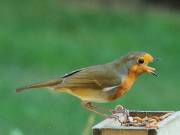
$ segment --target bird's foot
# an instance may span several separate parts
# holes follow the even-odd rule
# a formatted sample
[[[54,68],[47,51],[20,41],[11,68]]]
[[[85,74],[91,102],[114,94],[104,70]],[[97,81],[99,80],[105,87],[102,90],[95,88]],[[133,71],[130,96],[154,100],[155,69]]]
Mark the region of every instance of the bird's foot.
[[[112,115],[108,117],[111,118],[116,119],[114,120],[121,122],[119,123],[124,124],[132,120],[131,119],[131,118],[129,114],[129,111],[121,105],[120,105],[116,106],[116,108],[112,111]]]

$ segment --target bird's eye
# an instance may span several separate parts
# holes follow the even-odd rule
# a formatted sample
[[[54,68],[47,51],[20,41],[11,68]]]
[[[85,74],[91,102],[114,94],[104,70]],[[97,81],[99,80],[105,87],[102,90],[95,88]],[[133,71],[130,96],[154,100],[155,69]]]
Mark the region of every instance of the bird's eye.
[[[143,64],[144,63],[144,59],[143,58],[139,58],[141,59],[138,59],[138,64]]]

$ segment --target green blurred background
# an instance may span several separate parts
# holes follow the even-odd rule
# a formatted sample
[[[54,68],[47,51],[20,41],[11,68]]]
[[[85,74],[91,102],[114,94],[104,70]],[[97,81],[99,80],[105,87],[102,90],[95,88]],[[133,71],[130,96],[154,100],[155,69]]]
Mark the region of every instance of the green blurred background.
[[[102,0],[71,1],[47,0],[0,0],[0,96],[0,135],[7,135],[81,135],[88,135],[88,133],[83,133],[89,117],[91,113],[82,108],[79,100],[69,95],[58,93],[43,89],[35,91],[29,91],[19,94],[15,93],[15,89],[20,86],[31,83],[56,78],[72,70],[92,65],[108,62],[126,54],[131,51],[146,51],[157,57],[161,58],[160,62],[154,64],[158,71],[160,76],[158,79],[148,75],[144,75],[138,79],[132,90],[124,97],[114,102],[102,105],[114,108],[117,104],[121,104],[131,110],[180,110],[180,79],[179,75],[180,63],[180,12],[172,7],[163,6],[154,4],[147,4],[139,0],[134,1],[130,0],[125,2]],[[102,118],[95,115],[97,124]]]

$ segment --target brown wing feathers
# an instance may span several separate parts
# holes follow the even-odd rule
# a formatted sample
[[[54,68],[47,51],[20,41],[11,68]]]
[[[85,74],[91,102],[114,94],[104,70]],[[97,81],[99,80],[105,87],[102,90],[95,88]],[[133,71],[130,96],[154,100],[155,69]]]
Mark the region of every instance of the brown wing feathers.
[[[29,85],[19,88],[16,89],[16,92],[21,92],[28,89],[37,88],[50,87],[57,85],[61,83],[63,79],[61,78],[58,79],[49,81],[40,83],[37,83]]]
[[[120,82],[119,78],[116,73],[112,72],[108,69],[111,68],[107,66],[105,69],[104,66],[95,66],[93,67],[87,68],[83,70],[84,69],[74,71],[61,77],[58,79],[53,80],[45,82],[32,84],[21,88],[16,89],[16,92],[22,92],[23,90],[35,88],[50,87],[55,89],[66,88],[89,88],[98,89],[102,89],[106,87],[110,87],[119,84]],[[109,73],[109,72],[111,72],[110,76]],[[110,84],[112,85],[109,85]]]
[[[68,74],[66,74],[60,78],[53,80],[45,82],[39,83],[37,83],[29,85],[19,88],[16,89],[16,92],[21,92],[28,89],[39,88],[47,87],[51,87],[55,86],[59,84],[63,81],[63,79],[73,75],[81,71],[82,70],[77,70],[75,71],[74,71]]]

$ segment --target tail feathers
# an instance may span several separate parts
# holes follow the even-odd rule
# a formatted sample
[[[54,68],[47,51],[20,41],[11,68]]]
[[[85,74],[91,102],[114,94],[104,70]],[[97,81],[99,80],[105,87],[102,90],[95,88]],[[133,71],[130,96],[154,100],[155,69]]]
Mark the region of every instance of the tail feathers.
[[[57,85],[61,83],[62,82],[62,78],[58,79],[45,82],[39,83],[37,83],[29,85],[19,88],[16,89],[17,94],[18,93],[21,92],[25,90],[37,88],[52,87]]]

